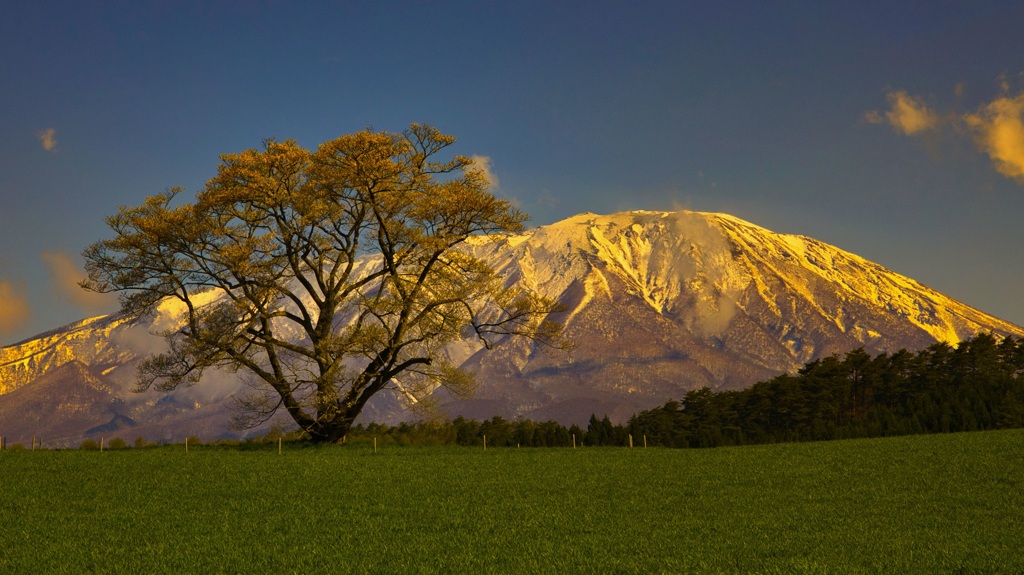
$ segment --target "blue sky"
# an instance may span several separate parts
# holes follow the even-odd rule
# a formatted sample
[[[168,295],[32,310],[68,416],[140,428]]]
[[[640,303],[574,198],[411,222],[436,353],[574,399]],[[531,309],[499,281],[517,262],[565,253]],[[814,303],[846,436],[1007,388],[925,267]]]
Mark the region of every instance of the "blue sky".
[[[363,127],[399,132],[411,122],[430,123],[459,138],[457,152],[489,157],[500,195],[514,199],[540,226],[585,211],[604,213],[633,209],[690,209],[730,213],[775,231],[809,235],[866,257],[993,315],[1024,325],[1024,127],[1024,36],[1024,4],[1017,2],[473,2],[5,2],[0,25],[0,335],[1,346],[81,318],[116,309],[107,298],[85,297],[72,288],[84,246],[109,235],[103,217],[174,185],[197,191],[215,172],[219,154],[257,147],[267,137],[294,138],[307,147]]]

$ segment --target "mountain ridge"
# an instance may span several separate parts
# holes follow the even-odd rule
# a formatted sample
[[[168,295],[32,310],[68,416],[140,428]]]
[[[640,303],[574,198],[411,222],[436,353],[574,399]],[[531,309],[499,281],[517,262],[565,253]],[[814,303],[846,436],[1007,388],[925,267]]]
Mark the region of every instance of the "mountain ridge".
[[[605,215],[586,213],[502,238],[472,237],[465,248],[489,262],[507,280],[557,299],[567,310],[558,319],[577,347],[567,354],[547,353],[524,340],[500,340],[491,352],[471,340],[449,346],[448,357],[478,373],[479,389],[470,401],[441,396],[450,415],[523,417],[581,423],[592,413],[606,413],[619,421],[697,388],[736,389],[799,368],[812,359],[861,347],[870,353],[923,348],[938,341],[954,344],[979,332],[1024,336],[1024,329],[986,314],[855,254],[803,235],[779,234],[728,214],[683,211],[671,212],[636,211]],[[179,411],[159,416],[181,422],[192,405],[208,434],[233,434],[226,426],[218,429],[210,409],[222,409],[244,386],[236,377],[213,373],[204,384],[166,394],[132,394],[135,364],[163,343],[149,333],[174,325],[176,311],[169,302],[155,317],[133,322],[115,315],[85,319],[0,350],[0,409],[10,391],[26,386],[67,361],[78,360],[106,378],[128,407],[125,416],[158,433],[157,404],[171,400]],[[386,420],[401,416],[401,397],[384,397],[372,404],[366,416]]]

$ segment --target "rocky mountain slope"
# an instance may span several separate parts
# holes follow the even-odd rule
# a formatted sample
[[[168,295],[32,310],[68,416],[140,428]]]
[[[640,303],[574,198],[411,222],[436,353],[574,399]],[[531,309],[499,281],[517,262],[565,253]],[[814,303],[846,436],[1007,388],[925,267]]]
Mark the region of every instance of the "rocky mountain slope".
[[[954,344],[981,331],[1024,336],[1024,329],[979,311],[858,256],[808,237],[775,233],[729,215],[682,211],[678,212],[629,212],[605,216],[584,214],[496,241],[475,239],[470,247],[509,279],[561,300],[568,310],[559,318],[576,347],[570,352],[549,352],[522,341],[504,341],[488,352],[468,343],[450,347],[450,355],[478,372],[479,388],[473,400],[448,400],[448,412],[482,418],[496,415],[579,422],[597,412],[621,421],[638,410],[653,407],[696,387],[739,388],[799,367],[815,358],[863,347],[870,353],[921,348],[939,341]],[[148,324],[133,325],[113,315],[87,320],[0,350],[0,393],[37,385],[40,377],[75,359],[105,379],[125,405],[124,415],[154,433],[189,434],[183,413],[191,413],[207,434],[228,434],[226,407],[242,386],[233,376],[211,376],[209,382],[170,394],[131,394],[135,362],[163,343],[149,333],[174,323],[174,307],[169,305]],[[371,406],[367,418],[393,419],[399,402],[385,397]],[[9,396],[0,394],[0,414]],[[172,403],[177,412],[158,412]]]

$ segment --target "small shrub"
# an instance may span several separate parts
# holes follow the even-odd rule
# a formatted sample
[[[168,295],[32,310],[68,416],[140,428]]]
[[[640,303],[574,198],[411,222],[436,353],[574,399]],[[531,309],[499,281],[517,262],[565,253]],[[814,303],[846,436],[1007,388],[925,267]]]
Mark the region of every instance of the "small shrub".
[[[99,450],[99,443],[91,439],[87,439],[80,444],[79,449],[86,450]]]
[[[126,449],[128,446],[126,442],[121,438],[118,437],[111,439],[107,445],[108,449]]]

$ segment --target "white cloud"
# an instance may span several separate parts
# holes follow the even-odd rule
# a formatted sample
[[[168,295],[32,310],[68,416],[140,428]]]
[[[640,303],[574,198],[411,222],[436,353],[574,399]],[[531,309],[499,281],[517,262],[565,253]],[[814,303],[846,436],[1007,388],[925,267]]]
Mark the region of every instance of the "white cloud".
[[[38,138],[42,144],[43,148],[47,151],[53,152],[56,149],[57,143],[55,136],[55,128],[48,128],[38,134]]]
[[[490,188],[495,189],[500,188],[500,182],[498,178],[491,169],[491,158],[487,156],[474,155],[469,157],[473,162],[471,169],[479,172],[488,184]]]
[[[891,92],[888,96],[891,108],[885,115],[885,120],[896,130],[906,135],[912,135],[939,127],[940,121],[939,116],[927,107],[922,100],[914,98],[904,91]]]
[[[15,332],[27,324],[32,315],[30,307],[23,288],[18,287],[7,281],[0,281],[0,336]]]
[[[1019,184],[1024,184],[1024,92],[1013,97],[1003,96],[983,106],[975,113],[964,115],[963,120],[972,132],[979,148],[990,156],[997,171],[1006,176],[1015,179]]]
[[[66,301],[86,312],[98,312],[109,311],[117,306],[116,297],[112,294],[98,293],[85,290],[79,286],[78,282],[86,278],[86,275],[69,253],[56,251],[58,252],[43,252],[42,257],[49,268],[50,273],[51,287],[57,295]]]

